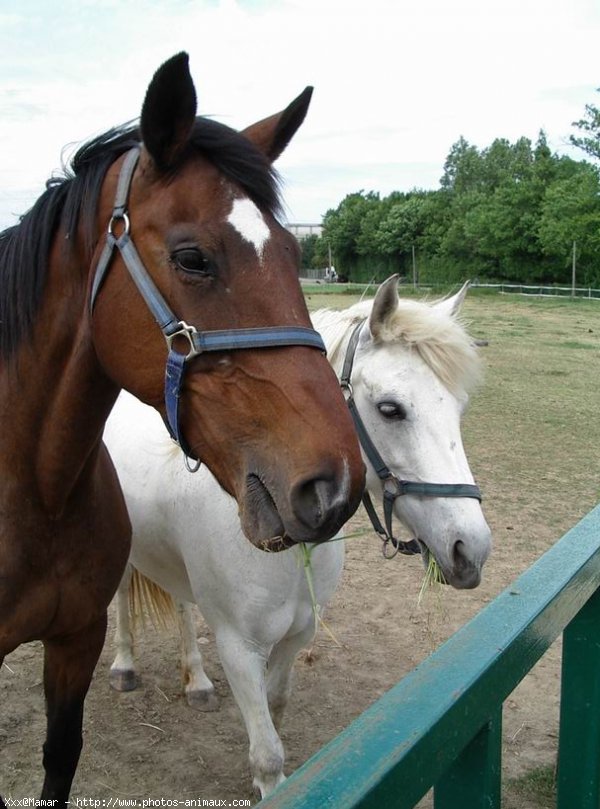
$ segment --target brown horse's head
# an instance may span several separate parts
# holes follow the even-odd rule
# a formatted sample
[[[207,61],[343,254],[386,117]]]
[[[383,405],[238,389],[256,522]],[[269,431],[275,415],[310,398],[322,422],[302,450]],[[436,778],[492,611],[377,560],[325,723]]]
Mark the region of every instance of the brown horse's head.
[[[299,250],[295,240],[277,220],[278,199],[272,163],[284,149],[303,120],[310,100],[308,89],[284,110],[238,133],[216,122],[196,117],[195,93],[185,54],[179,54],[158,70],[148,89],[141,116],[142,153],[131,184],[128,207],[132,238],[147,272],[177,318],[201,331],[286,326],[310,328],[310,321],[298,280]],[[237,498],[246,534],[255,545],[283,536],[282,545],[298,541],[318,541],[330,538],[356,509],[363,487],[363,467],[354,430],[335,376],[325,356],[313,347],[290,346],[201,353],[188,363],[181,395],[180,427],[191,453],[204,461],[227,491]],[[113,380],[165,414],[164,381],[167,352],[163,336],[119,255],[115,257],[94,305],[92,326],[94,345],[103,369]],[[108,171],[100,197],[98,226],[104,231],[110,219],[121,162]]]

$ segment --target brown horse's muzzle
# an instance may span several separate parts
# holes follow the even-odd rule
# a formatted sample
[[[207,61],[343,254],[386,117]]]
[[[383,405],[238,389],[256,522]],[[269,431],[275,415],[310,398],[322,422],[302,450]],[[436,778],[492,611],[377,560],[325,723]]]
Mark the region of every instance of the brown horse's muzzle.
[[[357,508],[362,490],[351,478],[348,461],[344,458],[339,465],[339,469],[297,481],[290,486],[281,486],[274,480],[269,480],[255,473],[249,474],[246,479],[246,490],[240,513],[245,534],[255,546],[268,551],[278,551],[300,542],[312,543],[326,541],[336,534]]]

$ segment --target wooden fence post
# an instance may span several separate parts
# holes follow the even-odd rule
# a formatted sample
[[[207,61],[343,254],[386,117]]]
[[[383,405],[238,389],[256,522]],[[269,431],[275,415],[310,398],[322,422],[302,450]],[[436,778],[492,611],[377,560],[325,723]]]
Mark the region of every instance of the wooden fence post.
[[[434,809],[500,809],[501,801],[502,706],[498,705],[490,721],[483,726],[470,743],[466,746],[447,772],[437,783],[434,790]]]
[[[557,781],[557,809],[597,809],[600,805],[600,590],[597,590],[564,630],[563,640],[559,749]]]

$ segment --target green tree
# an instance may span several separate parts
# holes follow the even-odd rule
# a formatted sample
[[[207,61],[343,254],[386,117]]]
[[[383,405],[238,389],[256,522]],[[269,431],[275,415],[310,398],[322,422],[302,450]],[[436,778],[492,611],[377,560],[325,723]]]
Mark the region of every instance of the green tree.
[[[304,269],[310,269],[315,268],[319,265],[316,262],[316,253],[319,237],[317,234],[311,234],[299,240],[299,244],[301,249],[301,267]]]
[[[490,147],[482,151],[481,156],[483,177],[486,188],[494,189],[509,181],[520,181],[528,179],[531,174],[533,159],[530,139],[523,137],[512,144],[504,138],[494,140]]]
[[[337,208],[328,212],[324,222],[324,239],[317,244],[331,246],[339,272],[356,280],[380,279],[395,271],[410,275],[414,247],[420,270],[425,268],[424,275],[436,282],[470,276],[523,281],[565,281],[569,269],[572,241],[577,240],[582,283],[596,283],[600,258],[598,243],[600,231],[598,174],[590,164],[551,153],[544,131],[540,131],[535,145],[525,136],[512,143],[504,138],[498,138],[481,151],[461,137],[451,148],[444,165],[444,173],[437,191],[395,192],[382,199],[377,193],[361,191],[347,196]]]
[[[589,164],[580,163],[575,174],[552,183],[547,190],[543,203],[538,228],[540,245],[547,262],[549,280],[566,283],[570,281],[572,248],[574,240],[577,244],[578,266],[578,281],[586,286],[600,284],[600,182],[597,169]]]
[[[421,247],[421,243],[432,215],[432,207],[430,200],[434,192],[413,191],[394,201],[381,219],[374,240],[379,252],[385,255],[394,255],[405,256],[411,254],[413,247]]]
[[[472,190],[467,193],[458,194],[449,196],[447,200],[448,208],[447,226],[442,230],[438,252],[439,256],[448,263],[462,265],[469,275],[482,273],[481,258],[479,254],[479,249],[477,228],[470,225],[470,220],[478,216],[477,212],[485,200],[485,192],[481,190]]]
[[[313,265],[314,268],[324,268],[329,266],[329,242],[322,236],[318,236],[314,242]]]
[[[476,147],[472,146],[461,136],[457,142],[453,144],[444,164],[444,173],[440,181],[440,185],[443,189],[452,191],[461,194],[471,191],[476,190],[483,180],[481,157]]]
[[[400,192],[394,192],[388,196],[382,199],[377,199],[376,203],[370,205],[366,211],[360,226],[360,230],[356,240],[356,249],[358,255],[371,258],[375,261],[381,252],[378,235],[383,222],[388,215],[391,208],[399,201],[405,199],[406,195]]]
[[[538,259],[540,251],[537,235],[537,224],[541,201],[536,195],[534,186],[530,183],[507,180],[492,193],[482,196],[478,205],[472,207],[465,221],[465,232],[474,255],[480,262],[480,270],[483,274],[497,278],[511,280],[519,279],[530,274]]]
[[[596,106],[588,103],[585,107],[585,116],[578,121],[572,123],[583,135],[570,135],[570,142],[577,147],[582,149],[588,155],[596,159],[600,159],[600,109]]]
[[[379,194],[371,192],[366,194],[361,190],[344,198],[337,209],[330,209],[325,215],[323,222],[323,235],[329,241],[338,262],[350,261],[359,254],[359,246],[362,224],[370,208],[374,207],[380,202]]]

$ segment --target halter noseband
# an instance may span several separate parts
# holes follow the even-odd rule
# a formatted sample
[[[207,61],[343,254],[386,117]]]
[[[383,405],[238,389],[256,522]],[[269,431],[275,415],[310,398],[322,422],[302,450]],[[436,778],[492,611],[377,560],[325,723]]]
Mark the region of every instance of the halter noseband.
[[[395,501],[399,496],[412,495],[434,497],[468,497],[481,501],[482,497],[479,487],[472,484],[445,484],[400,480],[394,475],[384,461],[369,435],[355,403],[351,379],[354,357],[358,344],[361,330],[365,322],[364,319],[355,327],[347,347],[340,382],[359,437],[359,441],[368,459],[382,483],[385,527],[381,523],[367,489],[364,493],[362,500],[373,527],[382,540],[384,557],[391,558],[399,552],[408,555],[418,554],[422,551],[417,540],[403,541],[394,537],[392,530],[393,509]],[[390,554],[386,553],[389,542],[395,550]]]
[[[185,441],[179,427],[179,406],[186,363],[197,355],[208,352],[301,345],[317,349],[326,354],[325,346],[320,335],[314,329],[292,326],[200,331],[174,315],[145,268],[130,236],[130,224],[127,212],[127,203],[130,185],[139,157],[141,147],[136,146],[127,153],[120,171],[114,205],[105,243],[97,265],[90,296],[90,311],[92,311],[100,288],[108,271],[115,247],[117,248],[132,278],[165,337],[168,353],[166,364],[165,387],[166,425],[172,438],[178,443],[187,458],[198,460]],[[176,338],[185,338],[190,349],[185,354],[175,349]],[[114,231],[117,221],[122,222],[122,233],[117,237]]]

